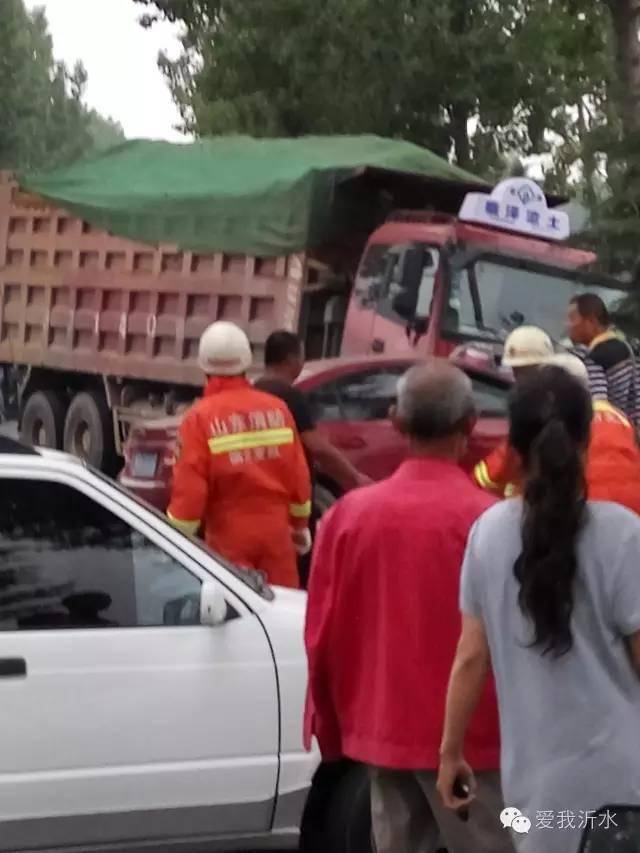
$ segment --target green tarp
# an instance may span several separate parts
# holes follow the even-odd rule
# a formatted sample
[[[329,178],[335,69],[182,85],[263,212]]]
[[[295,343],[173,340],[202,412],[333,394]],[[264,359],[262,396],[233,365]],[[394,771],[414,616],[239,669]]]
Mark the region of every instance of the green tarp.
[[[241,136],[209,138],[187,144],[140,140],[127,142],[92,158],[52,172],[26,177],[20,182],[23,189],[38,194],[111,233],[147,243],[171,243],[192,251],[219,251],[267,256],[287,254],[325,244],[352,230],[363,230],[375,225],[384,188],[400,179],[402,193],[407,194],[407,175],[441,193],[443,185],[456,186],[459,193],[483,182],[428,151],[411,143],[372,136],[346,136],[259,140]]]

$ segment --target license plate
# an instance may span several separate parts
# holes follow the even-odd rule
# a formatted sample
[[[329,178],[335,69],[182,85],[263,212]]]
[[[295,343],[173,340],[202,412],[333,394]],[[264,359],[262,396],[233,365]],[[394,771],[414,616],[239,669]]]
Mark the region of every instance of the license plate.
[[[133,458],[132,463],[132,472],[133,476],[143,478],[153,478],[157,469],[158,455],[155,453],[136,453]]]

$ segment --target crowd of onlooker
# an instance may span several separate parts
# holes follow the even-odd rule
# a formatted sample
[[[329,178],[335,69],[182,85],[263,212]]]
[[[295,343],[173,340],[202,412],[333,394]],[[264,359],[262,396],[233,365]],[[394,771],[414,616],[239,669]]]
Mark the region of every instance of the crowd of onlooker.
[[[573,299],[566,319],[573,348],[558,353],[544,330],[526,326],[514,330],[504,344],[503,364],[513,370],[508,439],[469,476],[460,466],[477,419],[471,380],[450,361],[432,359],[412,368],[400,381],[391,419],[410,444],[408,457],[391,478],[372,485],[317,432],[303,396],[291,385],[304,364],[300,342],[287,332],[274,333],[267,343],[265,375],[253,386],[246,377],[253,356],[246,335],[234,324],[217,321],[202,334],[198,359],[207,379],[204,396],[189,411],[180,428],[169,515],[175,525],[191,533],[201,529],[209,545],[241,567],[262,569],[273,584],[299,586],[297,557],[310,554],[313,527],[311,463],[318,458],[349,491],[319,523],[311,565],[306,630],[310,682],[304,733],[308,744],[314,735],[326,760],[349,758],[370,767],[373,835],[377,853],[487,853],[517,849],[523,853],[577,853],[581,833],[607,804],[640,804],[640,454],[637,437],[640,409],[640,380],[634,354],[612,327],[604,303],[591,293]]]
[[[607,804],[640,804],[640,457],[637,441],[638,408],[636,362],[626,342],[611,328],[605,306],[598,297],[587,293],[571,302],[567,324],[575,349],[557,354],[542,329],[518,328],[505,343],[504,363],[514,369],[515,383],[509,403],[509,441],[475,470],[475,484],[459,467],[476,419],[471,381],[448,361],[434,360],[411,369],[400,382],[392,421],[410,440],[410,455],[390,479],[348,493],[320,522],[311,567],[306,635],[309,664],[309,696],[305,735],[315,736],[326,760],[348,758],[370,767],[373,834],[377,853],[431,853],[441,847],[452,853],[517,850],[526,853],[576,853],[582,832]]]

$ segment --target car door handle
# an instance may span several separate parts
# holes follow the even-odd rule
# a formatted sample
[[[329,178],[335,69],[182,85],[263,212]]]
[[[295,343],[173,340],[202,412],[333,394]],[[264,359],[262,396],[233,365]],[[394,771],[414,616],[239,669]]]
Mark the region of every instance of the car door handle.
[[[347,436],[336,439],[335,443],[340,449],[349,450],[357,450],[366,447],[366,441],[359,436]]]
[[[27,674],[27,669],[26,660],[23,658],[0,658],[0,678],[4,678],[25,677]]]

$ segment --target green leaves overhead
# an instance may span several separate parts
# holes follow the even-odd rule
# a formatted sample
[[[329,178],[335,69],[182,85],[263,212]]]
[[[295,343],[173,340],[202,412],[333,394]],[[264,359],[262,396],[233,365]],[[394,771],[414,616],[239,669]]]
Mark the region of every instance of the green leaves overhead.
[[[613,69],[608,9],[594,0],[321,0],[136,0],[145,7],[146,24],[159,15],[184,23],[183,54],[175,63],[164,57],[160,61],[181,111],[185,128],[198,134],[240,132],[256,135],[286,135],[371,132],[413,140],[491,177],[505,171],[514,159],[551,151],[566,142],[573,158],[582,128],[576,116],[577,105],[586,100],[593,109],[593,125],[599,121]]]
[[[94,148],[97,133],[104,140],[105,120],[86,109],[82,101],[87,75],[80,62],[72,69],[54,59],[52,42],[44,10],[38,9],[31,14],[26,11],[23,0],[2,0],[2,13],[0,20],[0,168],[26,171],[61,165],[70,162]],[[124,135],[120,127],[111,123],[108,128],[122,139]]]

